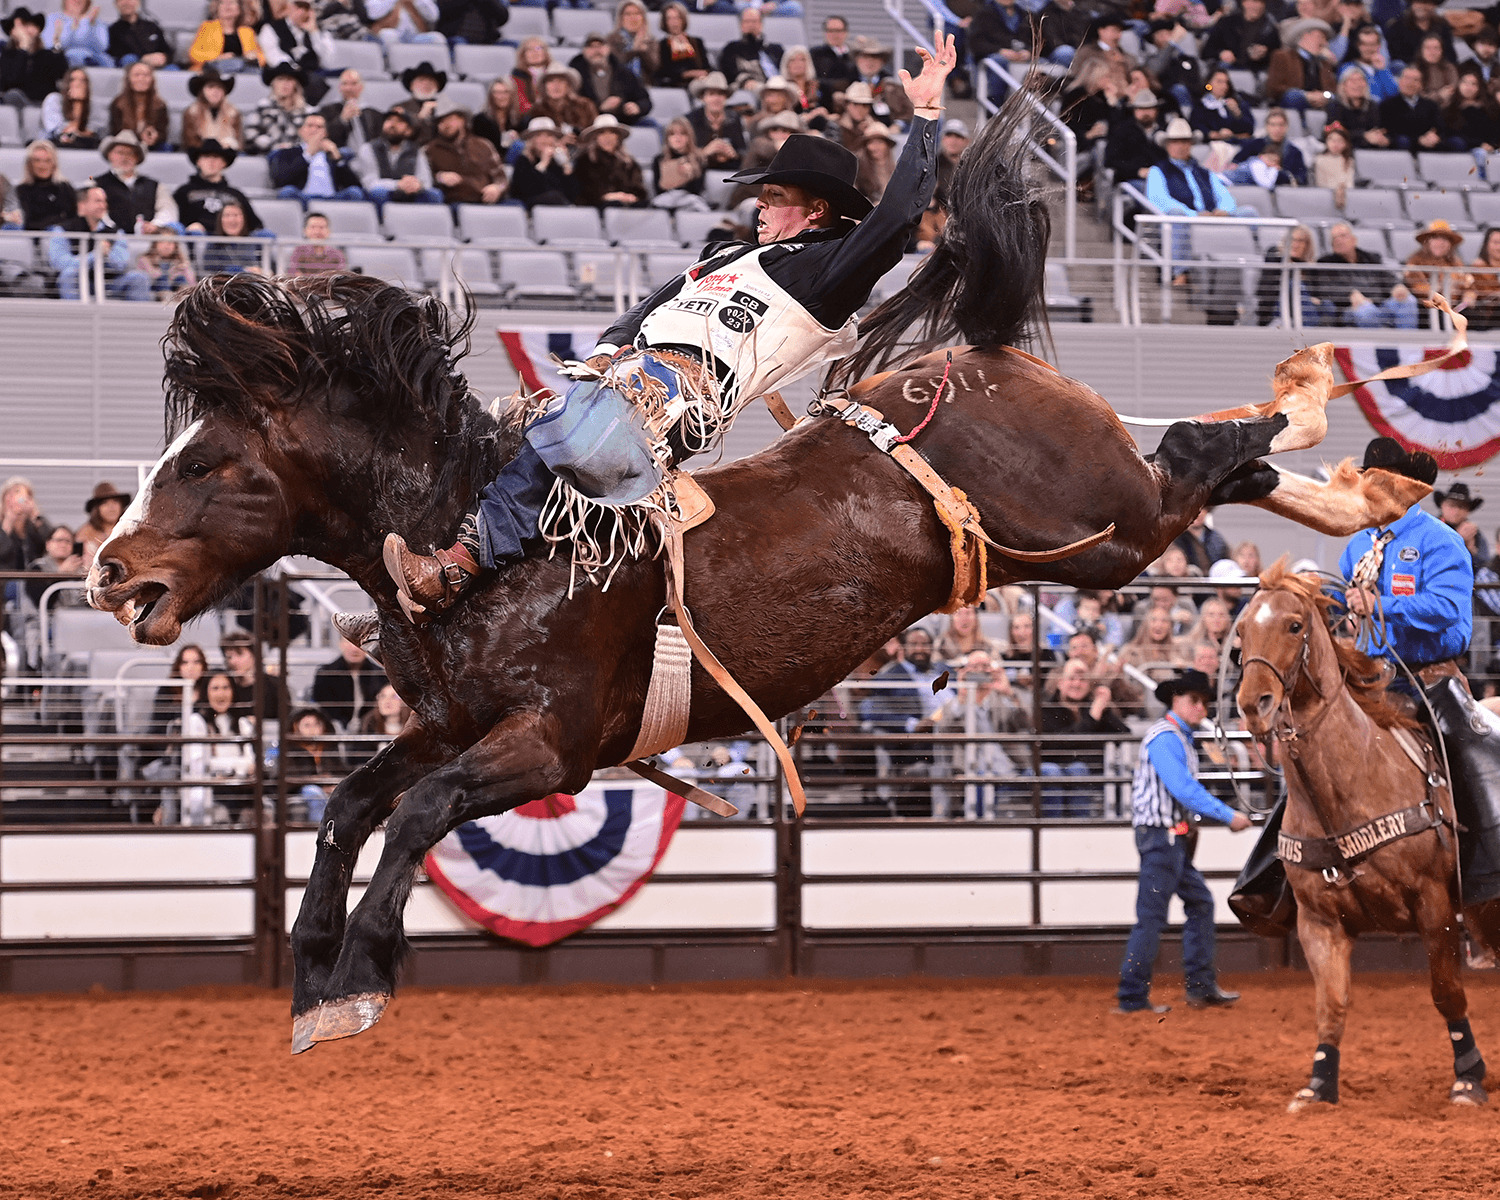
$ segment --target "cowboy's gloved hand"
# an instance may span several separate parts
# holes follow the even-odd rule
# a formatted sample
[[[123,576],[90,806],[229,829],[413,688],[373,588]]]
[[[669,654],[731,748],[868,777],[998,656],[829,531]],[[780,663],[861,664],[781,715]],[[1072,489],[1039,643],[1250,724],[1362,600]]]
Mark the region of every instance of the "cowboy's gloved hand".
[[[612,356],[608,354],[600,353],[589,357],[585,361],[587,366],[597,371],[601,372],[606,369],[612,360]]]

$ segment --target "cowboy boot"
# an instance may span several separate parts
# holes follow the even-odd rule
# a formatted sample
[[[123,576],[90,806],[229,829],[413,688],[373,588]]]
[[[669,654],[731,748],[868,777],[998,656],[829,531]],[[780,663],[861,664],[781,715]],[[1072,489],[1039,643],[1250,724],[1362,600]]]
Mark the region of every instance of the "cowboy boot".
[[[473,550],[466,544],[461,531],[460,538],[450,548],[437,550],[431,557],[414,553],[398,533],[388,534],[384,547],[384,564],[398,591],[398,600],[403,611],[413,624],[425,624],[437,613],[447,610],[457,601],[481,570]]]
[[[372,660],[379,663],[379,614],[372,610],[360,612],[336,612],[331,619],[334,627],[342,637],[363,649]]]

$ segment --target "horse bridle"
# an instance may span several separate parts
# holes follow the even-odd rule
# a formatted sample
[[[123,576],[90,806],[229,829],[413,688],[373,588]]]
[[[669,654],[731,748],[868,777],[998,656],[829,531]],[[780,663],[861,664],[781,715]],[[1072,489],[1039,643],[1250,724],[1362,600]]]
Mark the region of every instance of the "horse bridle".
[[[1240,664],[1242,675],[1244,668],[1253,663],[1265,665],[1283,688],[1283,697],[1274,715],[1268,736],[1284,745],[1292,758],[1298,758],[1297,742],[1303,737],[1314,732],[1334,706],[1325,696],[1316,679],[1308,669],[1310,658],[1310,626],[1303,631],[1301,648],[1288,678],[1277,665],[1261,655],[1242,656]],[[1326,703],[1300,728],[1292,717],[1292,699],[1294,688],[1301,679],[1306,679],[1319,700]]]

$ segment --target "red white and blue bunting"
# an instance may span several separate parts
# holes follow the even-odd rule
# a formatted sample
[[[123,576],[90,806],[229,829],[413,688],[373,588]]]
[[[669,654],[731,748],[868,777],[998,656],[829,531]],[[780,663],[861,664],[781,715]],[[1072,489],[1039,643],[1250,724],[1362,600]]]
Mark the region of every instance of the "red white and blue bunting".
[[[1500,356],[1492,347],[1472,347],[1435,370],[1414,378],[1373,382],[1356,389],[1353,396],[1378,434],[1395,438],[1408,450],[1424,450],[1433,455],[1442,470],[1453,470],[1475,466],[1500,451]],[[1347,381],[1367,378],[1393,366],[1440,358],[1447,349],[1398,348],[1354,345],[1335,349],[1335,357]]]
[[[628,781],[595,782],[575,797],[554,795],[511,811],[464,824],[444,838],[426,857],[427,874],[466,915],[494,933],[533,946],[545,946],[587,927],[624,904],[644,884],[661,860],[682,818],[685,800],[649,783]]]
[[[565,392],[571,382],[557,374],[553,356],[564,361],[586,359],[597,343],[603,328],[593,327],[558,330],[535,327],[497,330],[498,337],[525,390],[529,393],[547,389],[560,393]]]

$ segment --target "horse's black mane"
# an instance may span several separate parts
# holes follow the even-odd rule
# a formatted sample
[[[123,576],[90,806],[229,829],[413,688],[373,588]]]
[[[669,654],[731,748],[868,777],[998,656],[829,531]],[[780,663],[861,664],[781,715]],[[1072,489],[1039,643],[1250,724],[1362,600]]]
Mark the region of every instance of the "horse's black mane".
[[[475,315],[468,304],[456,314],[434,296],[420,296],[370,277],[348,274],[324,274],[292,279],[272,279],[247,273],[207,278],[184,297],[164,338],[167,440],[192,421],[218,413],[258,427],[271,410],[329,395],[341,386],[357,399],[359,416],[378,436],[409,425],[415,416],[452,432],[478,404],[457,364],[467,352]]]
[[[1044,201],[1026,177],[1030,138],[1047,139],[1028,97],[1046,98],[1037,76],[1010,94],[995,117],[988,121],[961,157],[947,193],[947,224],[934,249],[912,275],[907,286],[861,321],[861,345],[829,373],[832,386],[848,386],[875,371],[960,340],[983,349],[1022,344],[1046,330],[1044,270],[1052,223]],[[915,325],[914,339],[906,334]]]

